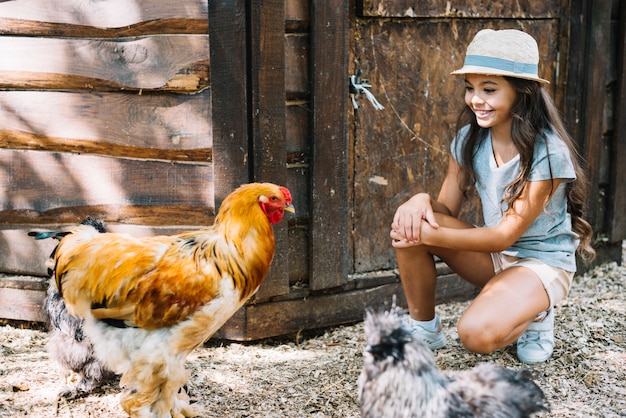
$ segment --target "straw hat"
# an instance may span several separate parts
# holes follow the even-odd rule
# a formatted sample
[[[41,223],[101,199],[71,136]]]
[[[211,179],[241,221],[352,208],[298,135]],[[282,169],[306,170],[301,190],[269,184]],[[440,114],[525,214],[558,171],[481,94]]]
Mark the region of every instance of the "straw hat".
[[[543,83],[549,83],[549,81],[538,77],[538,70],[539,56],[537,43],[531,35],[518,30],[499,30],[485,29],[478,32],[467,48],[464,66],[460,69],[452,72],[453,75],[474,74],[481,74],[507,76],[537,81]]]

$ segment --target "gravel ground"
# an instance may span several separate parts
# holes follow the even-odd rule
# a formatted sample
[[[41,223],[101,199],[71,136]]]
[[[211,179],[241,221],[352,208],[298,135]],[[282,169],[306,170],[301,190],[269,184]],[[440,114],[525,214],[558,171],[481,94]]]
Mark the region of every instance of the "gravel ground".
[[[248,344],[211,341],[191,354],[187,365],[191,372],[190,387],[192,396],[205,411],[205,417],[359,417],[356,382],[361,369],[364,344],[362,323],[325,330],[312,334],[287,337]],[[544,417],[626,417],[626,303],[624,296],[626,269],[614,263],[603,265],[577,278],[570,294],[556,309],[557,341],[554,355],[547,363],[531,367],[532,374],[551,402],[551,412]],[[126,417],[118,402],[119,390],[115,384],[105,386],[89,396],[71,401],[56,401],[56,395],[64,376],[49,359],[45,347],[47,332],[30,324],[5,323],[0,329],[0,417]],[[436,353],[437,362],[442,369],[459,370],[471,367],[480,362],[494,362],[510,368],[525,367],[516,360],[514,346],[489,355],[478,355],[467,352],[459,343],[455,325],[468,302],[457,302],[437,306],[449,338],[449,345]]]

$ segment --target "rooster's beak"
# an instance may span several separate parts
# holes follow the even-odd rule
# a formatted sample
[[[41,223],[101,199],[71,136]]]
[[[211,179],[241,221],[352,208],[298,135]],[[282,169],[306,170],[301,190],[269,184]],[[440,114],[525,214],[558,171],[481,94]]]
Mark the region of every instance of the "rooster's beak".
[[[295,209],[293,205],[292,204],[288,204],[288,205],[284,207],[284,210],[295,214]]]

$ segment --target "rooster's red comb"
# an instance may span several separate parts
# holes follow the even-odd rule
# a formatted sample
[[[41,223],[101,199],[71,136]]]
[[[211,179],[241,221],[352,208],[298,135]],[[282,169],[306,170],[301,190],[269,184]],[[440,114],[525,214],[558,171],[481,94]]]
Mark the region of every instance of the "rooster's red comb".
[[[291,204],[292,202],[292,197],[290,192],[287,188],[283,186],[279,186],[279,190],[282,192],[284,197],[287,204]]]

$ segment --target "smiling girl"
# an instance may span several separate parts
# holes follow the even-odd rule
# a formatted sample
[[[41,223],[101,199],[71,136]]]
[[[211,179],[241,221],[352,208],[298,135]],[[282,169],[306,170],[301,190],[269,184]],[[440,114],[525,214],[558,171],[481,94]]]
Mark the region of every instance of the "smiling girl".
[[[452,142],[447,172],[436,200],[426,193],[417,193],[396,210],[390,232],[409,309],[412,332],[426,341],[433,350],[446,344],[439,317],[435,314],[436,256],[448,264],[458,275],[482,289],[458,321],[458,334],[465,348],[477,353],[489,353],[516,342],[519,361],[529,364],[544,362],[552,355],[554,344],[554,308],[568,293],[576,268],[576,253],[586,262],[596,255],[591,245],[592,229],[582,216],[586,190],[586,182],[575,148],[549,95],[542,85],[549,82],[538,77],[538,44],[529,34],[516,30],[486,30],[479,31],[468,47],[463,68],[451,73],[465,77],[465,105],[458,120],[457,133]],[[458,219],[463,203],[474,187],[480,197],[484,226],[476,227]]]

